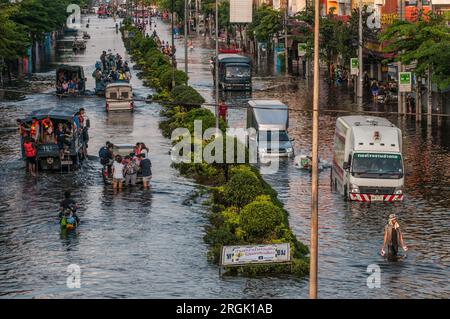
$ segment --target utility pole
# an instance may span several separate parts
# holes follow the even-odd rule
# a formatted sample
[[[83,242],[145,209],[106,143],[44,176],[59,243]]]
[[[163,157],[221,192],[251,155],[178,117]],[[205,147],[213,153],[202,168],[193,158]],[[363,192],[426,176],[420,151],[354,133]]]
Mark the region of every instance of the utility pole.
[[[401,90],[399,88],[398,90],[398,113],[402,115],[404,115],[405,114],[404,109],[404,93],[399,91]],[[403,20],[404,19],[403,8],[403,0],[398,0],[398,16],[399,20]],[[404,68],[404,67],[401,62],[398,62],[398,73],[403,72]]]
[[[358,79],[357,96],[357,102],[359,107],[361,107],[363,103],[363,86],[364,76],[363,53],[363,35],[362,12],[362,5],[361,0],[359,0],[359,14],[358,41],[358,64],[359,68],[358,72],[358,76],[357,81]]]
[[[185,54],[185,70],[186,76],[188,73],[188,24],[187,20],[188,16],[187,12],[188,8],[187,4],[187,0],[184,0],[185,7],[184,8],[184,38]]]
[[[285,75],[288,76],[288,60],[289,62],[288,51],[288,29],[287,25],[288,21],[288,6],[289,0],[285,0],[285,6],[284,25],[285,44]]]
[[[216,95],[215,99],[216,103],[215,109],[216,121],[216,130],[218,130],[219,126],[219,116],[218,112],[219,102],[219,70],[218,65],[219,43],[219,28],[218,1],[220,0],[215,0],[215,32],[216,44],[215,51],[216,55],[215,60],[215,91]]]
[[[428,84],[427,91],[428,95],[427,108],[427,125],[430,126],[431,126],[432,122],[432,106],[433,102],[432,95],[432,83],[431,79],[432,75],[431,73],[432,71],[429,67],[428,69],[427,80]],[[430,4],[430,12],[433,12],[433,9],[431,1]]]
[[[313,129],[312,134],[312,162],[311,209],[311,230],[310,247],[310,272],[309,295],[310,299],[317,299],[317,285],[318,263],[318,120],[319,98],[319,80],[320,76],[319,61],[319,26],[320,4],[320,0],[315,0],[314,38],[314,74],[313,97],[313,121],[312,125]]]
[[[172,31],[171,33],[172,49],[172,89],[175,87],[175,55],[174,36],[174,0],[172,0],[172,17],[171,25]]]
[[[195,25],[197,36],[199,35],[199,1],[201,0],[195,0]]]

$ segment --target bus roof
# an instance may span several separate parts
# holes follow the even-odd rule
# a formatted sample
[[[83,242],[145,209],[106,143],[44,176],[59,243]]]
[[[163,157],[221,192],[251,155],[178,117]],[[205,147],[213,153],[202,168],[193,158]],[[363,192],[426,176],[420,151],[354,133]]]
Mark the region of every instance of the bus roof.
[[[233,54],[223,53],[224,54],[219,54],[218,57],[219,62],[235,62],[246,63],[250,63],[251,60],[248,57],[237,54]]]

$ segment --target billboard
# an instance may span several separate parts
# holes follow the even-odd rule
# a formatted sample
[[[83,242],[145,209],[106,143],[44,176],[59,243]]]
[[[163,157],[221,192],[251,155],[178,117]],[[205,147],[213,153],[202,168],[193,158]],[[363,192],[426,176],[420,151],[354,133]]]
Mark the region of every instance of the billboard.
[[[252,0],[230,0],[230,23],[251,23],[252,21]]]

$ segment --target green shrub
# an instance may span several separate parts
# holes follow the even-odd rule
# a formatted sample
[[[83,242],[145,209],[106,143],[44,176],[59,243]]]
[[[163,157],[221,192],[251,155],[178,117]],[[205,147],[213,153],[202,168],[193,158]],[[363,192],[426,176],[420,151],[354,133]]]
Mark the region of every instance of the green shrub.
[[[160,74],[160,80],[161,86],[164,88],[168,88],[170,91],[172,88],[172,70],[168,70]],[[174,74],[175,86],[181,85],[186,83],[188,79],[188,77],[184,71],[179,70],[175,70]]]
[[[282,223],[284,218],[282,209],[275,205],[270,201],[264,199],[260,200],[257,200],[247,205],[241,210],[240,214],[241,228],[246,232],[248,240],[254,240],[261,241],[274,238],[276,234],[276,228]]]
[[[235,172],[231,177],[229,181],[225,184],[224,189],[224,199],[227,204],[231,206],[236,206],[241,208],[253,201],[259,195],[263,194],[263,189],[260,182],[257,177],[252,171],[242,170],[237,173]]]
[[[182,84],[184,85],[179,85],[174,88],[171,92],[171,97],[174,102],[182,104],[189,104],[183,107],[188,110],[196,107],[200,107],[205,101],[203,97],[193,88],[190,86]]]

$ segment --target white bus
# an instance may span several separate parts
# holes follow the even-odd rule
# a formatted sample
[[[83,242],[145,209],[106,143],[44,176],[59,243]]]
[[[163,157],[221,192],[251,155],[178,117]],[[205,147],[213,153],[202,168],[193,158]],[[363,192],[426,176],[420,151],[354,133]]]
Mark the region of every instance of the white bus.
[[[402,140],[401,131],[385,118],[362,116],[345,116],[337,118],[334,140],[334,150],[331,177],[332,188],[349,200],[356,201],[403,201],[404,171],[402,152]]]

